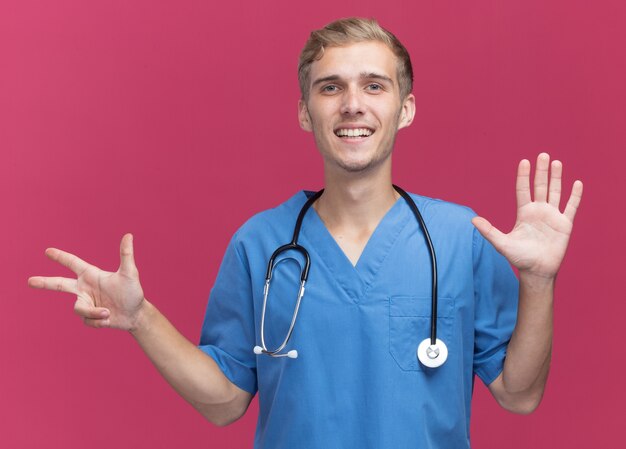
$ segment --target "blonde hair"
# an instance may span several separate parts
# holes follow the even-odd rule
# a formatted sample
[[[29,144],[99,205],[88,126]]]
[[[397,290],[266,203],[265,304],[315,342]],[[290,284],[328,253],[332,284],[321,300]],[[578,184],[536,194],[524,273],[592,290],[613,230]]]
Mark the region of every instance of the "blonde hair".
[[[404,99],[412,91],[413,79],[412,66],[408,52],[399,40],[390,32],[381,27],[375,19],[369,19],[353,17],[337,20],[327,25],[321,29],[312,31],[299,57],[298,76],[302,99],[307,100],[309,93],[310,69],[313,62],[322,58],[325,48],[342,46],[357,42],[370,41],[378,41],[387,45],[397,58],[397,73],[401,99]]]

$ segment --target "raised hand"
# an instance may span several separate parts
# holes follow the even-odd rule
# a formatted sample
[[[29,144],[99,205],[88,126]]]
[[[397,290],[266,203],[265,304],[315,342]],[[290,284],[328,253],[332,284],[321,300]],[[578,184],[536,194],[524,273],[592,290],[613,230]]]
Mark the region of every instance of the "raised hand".
[[[531,199],[530,180],[530,162],[526,160],[521,161],[518,168],[516,185],[517,207],[517,219],[514,227],[507,235],[501,232],[482,217],[475,217],[472,221],[481,234],[522,273],[548,278],[555,278],[564,257],[572,230],[574,218],[582,197],[583,185],[581,181],[575,181],[572,191],[563,213],[559,209],[561,189],[562,163],[554,160],[551,164],[549,154],[542,153],[538,156],[534,182],[534,198]]]
[[[139,280],[139,274],[134,261],[132,239],[132,234],[127,234],[121,239],[120,250],[120,266],[116,272],[107,272],[87,263],[75,255],[53,248],[46,249],[46,255],[51,259],[70,269],[76,274],[77,278],[53,277],[44,277],[38,276],[29,278],[28,283],[30,287],[66,292],[78,296],[73,309],[81,317],[86,325],[97,328],[108,327],[131,330],[135,327],[140,309],[145,302],[143,292]]]

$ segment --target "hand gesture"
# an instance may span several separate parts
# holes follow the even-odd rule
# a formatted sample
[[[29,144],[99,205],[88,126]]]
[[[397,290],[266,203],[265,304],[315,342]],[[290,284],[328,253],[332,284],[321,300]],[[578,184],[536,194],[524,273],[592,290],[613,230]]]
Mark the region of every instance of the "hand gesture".
[[[557,273],[564,257],[572,230],[574,218],[582,197],[583,185],[581,181],[575,181],[568,202],[562,214],[559,209],[561,189],[562,164],[558,161],[550,162],[549,154],[542,153],[538,156],[534,182],[534,199],[531,199],[530,186],[530,163],[527,159],[521,161],[518,168],[516,186],[517,208],[517,219],[514,227],[509,234],[504,234],[482,217],[475,217],[472,221],[480,233],[521,272],[545,278],[553,278]]]
[[[132,235],[127,233],[121,240],[120,249],[120,266],[116,272],[107,272],[87,263],[75,255],[53,248],[46,249],[46,254],[49,258],[72,270],[76,275],[78,279],[59,277],[31,277],[28,281],[29,287],[67,292],[78,296],[73,309],[77,314],[82,317],[85,324],[94,328],[109,327],[131,330],[136,326],[137,317],[142,306],[145,302],[133,254]]]

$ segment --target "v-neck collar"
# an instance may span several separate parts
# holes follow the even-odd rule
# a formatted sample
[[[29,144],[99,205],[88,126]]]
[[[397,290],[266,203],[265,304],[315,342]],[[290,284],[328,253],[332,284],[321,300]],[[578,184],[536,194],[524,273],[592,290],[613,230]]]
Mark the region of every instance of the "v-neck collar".
[[[336,282],[355,302],[363,299],[374,282],[379,271],[401,232],[409,220],[411,211],[405,206],[405,199],[399,198],[386,213],[380,221],[367,242],[355,266],[349,259],[328,230],[316,210],[312,207],[306,214],[302,228],[302,232],[311,243],[311,248],[307,249],[317,254],[311,257],[311,264],[323,263],[333,275]],[[307,192],[302,192],[306,201]]]

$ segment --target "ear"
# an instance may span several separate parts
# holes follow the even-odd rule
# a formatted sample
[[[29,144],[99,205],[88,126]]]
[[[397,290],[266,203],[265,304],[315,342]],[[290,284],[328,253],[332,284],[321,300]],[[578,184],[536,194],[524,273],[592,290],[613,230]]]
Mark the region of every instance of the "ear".
[[[298,112],[299,122],[302,129],[311,133],[312,129],[312,125],[311,120],[306,103],[303,99],[300,99],[298,103]]]
[[[415,98],[413,94],[409,94],[403,102],[399,121],[398,126],[398,130],[405,127],[409,126],[412,122],[414,118],[415,114]]]

